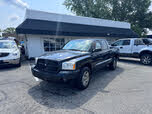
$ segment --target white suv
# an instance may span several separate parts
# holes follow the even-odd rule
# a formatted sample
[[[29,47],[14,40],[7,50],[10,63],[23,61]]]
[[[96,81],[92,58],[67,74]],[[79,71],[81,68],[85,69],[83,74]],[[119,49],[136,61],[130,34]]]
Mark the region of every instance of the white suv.
[[[112,46],[114,46],[118,48],[119,48],[120,52],[119,51],[120,55],[120,56],[127,57],[131,57],[140,58],[142,64],[147,65],[152,64],[152,39],[146,38],[134,38],[130,39],[122,39],[117,41],[112,44]]]
[[[20,50],[17,46],[16,42],[13,40],[6,40],[0,39],[0,66],[7,65],[11,65],[9,64],[14,65],[16,66],[19,67],[21,66],[21,61]]]

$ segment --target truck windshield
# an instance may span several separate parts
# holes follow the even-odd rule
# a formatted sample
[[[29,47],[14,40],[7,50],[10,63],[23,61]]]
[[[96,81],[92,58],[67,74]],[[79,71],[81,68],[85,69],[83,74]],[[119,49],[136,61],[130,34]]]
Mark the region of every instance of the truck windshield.
[[[0,42],[0,49],[7,49],[16,48],[15,43],[13,42]]]
[[[68,50],[81,51],[89,52],[88,51],[90,50],[92,42],[91,40],[73,40],[69,42],[63,47],[63,49]]]

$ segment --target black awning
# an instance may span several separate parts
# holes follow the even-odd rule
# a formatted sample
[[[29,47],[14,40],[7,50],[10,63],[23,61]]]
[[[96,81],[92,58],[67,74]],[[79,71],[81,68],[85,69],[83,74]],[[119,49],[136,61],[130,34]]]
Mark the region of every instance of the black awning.
[[[116,28],[111,27],[97,26],[88,25],[76,24],[70,23],[58,22],[48,21],[40,20],[30,19],[26,19],[23,23],[16,28],[17,35],[18,34],[31,34],[46,35],[50,35],[67,36],[77,36],[94,37],[122,37],[127,38],[138,37],[138,35],[130,29]]]
[[[147,38],[152,38],[152,35],[147,35]]]

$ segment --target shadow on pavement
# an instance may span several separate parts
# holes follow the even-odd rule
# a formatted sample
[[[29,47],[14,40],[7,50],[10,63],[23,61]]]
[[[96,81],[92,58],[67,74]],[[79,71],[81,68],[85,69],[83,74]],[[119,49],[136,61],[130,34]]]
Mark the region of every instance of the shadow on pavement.
[[[138,65],[142,66],[146,66],[142,64],[141,64],[139,59],[136,59],[132,58],[134,59],[130,58],[128,59],[124,58],[126,59],[122,58],[118,60],[121,62],[124,62],[125,63]],[[152,65],[148,65],[148,66],[152,66]]]
[[[14,66],[16,65],[1,65],[0,68],[0,72],[4,71],[3,72],[7,71],[18,70],[16,69],[21,68],[19,67]],[[21,67],[23,66],[25,66],[29,64],[28,61],[24,61],[21,63]]]
[[[35,101],[40,104],[48,107],[48,108],[67,109],[72,109],[81,108],[79,107],[86,103],[95,96],[96,96],[96,94],[100,92],[102,95],[102,93],[106,94],[111,92],[103,90],[108,86],[108,84],[120,74],[124,71],[124,69],[119,67],[114,71],[107,70],[109,69],[104,69],[92,75],[93,77],[91,81],[90,85],[86,90],[82,91],[79,90],[68,85],[69,84],[59,83],[50,83],[43,81],[41,82],[37,85],[31,88],[30,88],[28,92],[30,96],[32,96]]]

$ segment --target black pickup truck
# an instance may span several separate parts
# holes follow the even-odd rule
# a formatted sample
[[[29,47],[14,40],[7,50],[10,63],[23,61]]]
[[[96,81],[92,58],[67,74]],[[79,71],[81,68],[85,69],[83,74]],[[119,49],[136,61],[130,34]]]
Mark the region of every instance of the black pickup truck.
[[[36,58],[36,62],[34,67],[32,67],[32,72],[35,77],[46,81],[56,81],[61,80],[65,82],[69,81],[76,82],[77,87],[80,89],[86,89],[90,83],[91,75],[93,72],[98,70],[106,66],[108,66],[111,70],[115,70],[117,66],[118,52],[119,51],[115,48],[110,48],[106,40],[100,39],[76,39],[78,40],[73,40],[67,43],[62,49],[62,50],[51,52],[47,54],[45,54],[40,57]]]

